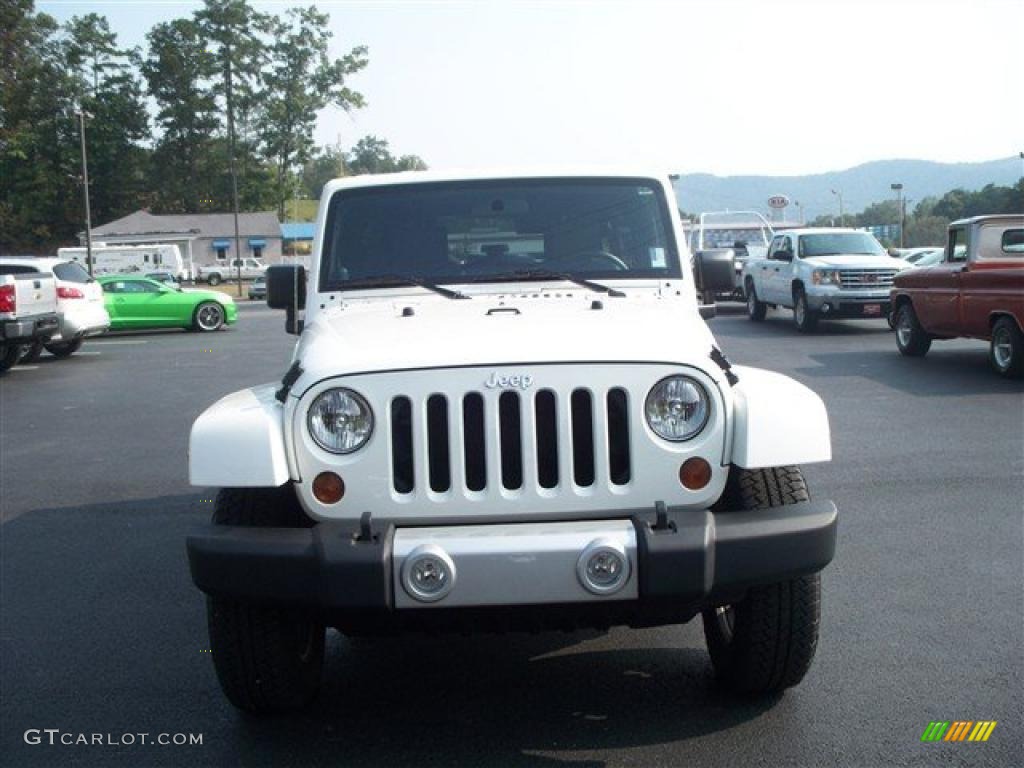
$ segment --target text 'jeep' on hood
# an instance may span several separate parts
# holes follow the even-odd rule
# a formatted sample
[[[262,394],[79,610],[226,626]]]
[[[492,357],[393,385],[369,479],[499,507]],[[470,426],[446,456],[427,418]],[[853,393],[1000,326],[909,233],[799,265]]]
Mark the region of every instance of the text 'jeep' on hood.
[[[209,597],[213,655],[225,693],[240,708],[257,711],[293,708],[308,702],[319,686],[325,625],[344,632],[666,624],[703,615],[713,663],[722,680],[738,689],[766,693],[798,683],[812,660],[818,620],[818,572],[833,558],[837,513],[831,501],[811,502],[797,464],[830,460],[829,428],[823,403],[811,390],[779,374],[729,365],[700,314],[669,178],[643,174],[467,174],[409,173],[338,180],[324,187],[311,267],[270,267],[267,276],[267,303],[286,312],[286,328],[300,337],[283,382],[236,392],[210,407],[192,426],[189,461],[192,484],[221,487],[213,522],[188,537],[193,580]],[[782,599],[793,613],[764,623]]]

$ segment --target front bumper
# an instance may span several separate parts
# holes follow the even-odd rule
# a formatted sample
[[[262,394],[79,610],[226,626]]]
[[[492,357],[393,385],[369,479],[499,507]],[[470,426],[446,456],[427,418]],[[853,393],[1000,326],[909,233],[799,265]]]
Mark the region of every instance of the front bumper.
[[[748,588],[822,570],[834,556],[838,515],[834,503],[821,500],[743,512],[688,511],[669,509],[664,513],[625,511],[619,520],[606,522],[620,534],[624,525],[635,544],[629,551],[632,569],[627,587],[619,594],[600,597],[581,590],[575,598],[566,584],[576,578],[573,567],[580,552],[566,552],[565,562],[546,561],[539,550],[521,550],[516,543],[506,545],[508,525],[501,526],[502,537],[487,538],[482,526],[472,526],[471,537],[482,538],[493,555],[490,569],[478,559],[461,574],[492,574],[492,585],[481,591],[480,578],[460,578],[445,600],[414,606],[398,578],[402,553],[395,540],[409,533],[420,538],[427,529],[400,528],[379,520],[360,532],[358,523],[324,522],[309,528],[257,528],[209,525],[194,530],[186,541],[193,580],[201,590],[214,597],[294,606],[316,613],[327,623],[349,631],[372,631],[422,626],[438,629],[465,629],[467,622],[504,627],[650,625],[685,621],[704,608],[738,600]],[[542,523],[523,523],[531,535],[544,532]],[[588,521],[596,537],[600,537],[599,521]],[[450,536],[463,526],[445,527]]]
[[[56,313],[48,313],[39,315],[0,322],[0,339],[10,342],[27,343],[37,340],[48,340],[59,331],[59,319]]]
[[[809,308],[819,313],[824,317],[882,319],[888,316],[890,309],[890,296],[888,291],[876,291],[822,290],[807,293],[807,300]]]

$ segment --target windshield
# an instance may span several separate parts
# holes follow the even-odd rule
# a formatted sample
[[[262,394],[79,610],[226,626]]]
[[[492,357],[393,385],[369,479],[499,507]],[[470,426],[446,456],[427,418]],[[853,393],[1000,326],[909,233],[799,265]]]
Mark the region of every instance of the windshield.
[[[374,278],[384,278],[393,285],[396,277],[412,277],[434,283],[464,283],[514,279],[516,275],[540,270],[583,278],[677,278],[681,275],[678,257],[669,233],[669,211],[658,183],[646,180],[620,179],[525,180],[423,183],[344,190],[333,195],[328,215],[320,282],[321,291],[373,287]]]
[[[705,229],[703,233],[704,248],[732,248],[738,241],[750,245],[768,245],[768,238],[763,229],[759,228]]]
[[[861,232],[849,232],[845,233],[825,233],[801,235],[799,239],[799,254],[801,258],[832,255],[887,255],[886,251],[876,239],[870,234]]]

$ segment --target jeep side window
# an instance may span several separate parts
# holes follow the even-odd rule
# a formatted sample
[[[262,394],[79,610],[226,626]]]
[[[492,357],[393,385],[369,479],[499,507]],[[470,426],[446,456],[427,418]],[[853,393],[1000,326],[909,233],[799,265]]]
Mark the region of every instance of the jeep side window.
[[[949,236],[949,244],[948,249],[949,261],[954,262],[962,262],[967,260],[968,250],[968,231],[966,227],[960,227],[951,230]]]

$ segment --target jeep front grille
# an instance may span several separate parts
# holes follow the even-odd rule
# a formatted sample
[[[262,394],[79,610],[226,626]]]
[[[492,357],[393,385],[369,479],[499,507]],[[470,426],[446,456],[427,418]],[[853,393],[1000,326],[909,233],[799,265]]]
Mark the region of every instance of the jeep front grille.
[[[846,289],[859,289],[870,290],[891,288],[897,271],[892,269],[845,269],[840,271],[841,288]]]
[[[550,496],[565,487],[589,488],[605,477],[612,486],[628,486],[632,476],[628,395],[624,388],[614,387],[604,391],[578,388],[562,393],[547,388],[536,391],[471,392],[460,395],[431,394],[423,400],[404,395],[391,398],[389,409],[391,483],[395,492],[404,496],[426,488],[437,495],[453,491],[475,495],[496,491],[515,492],[526,489]]]

